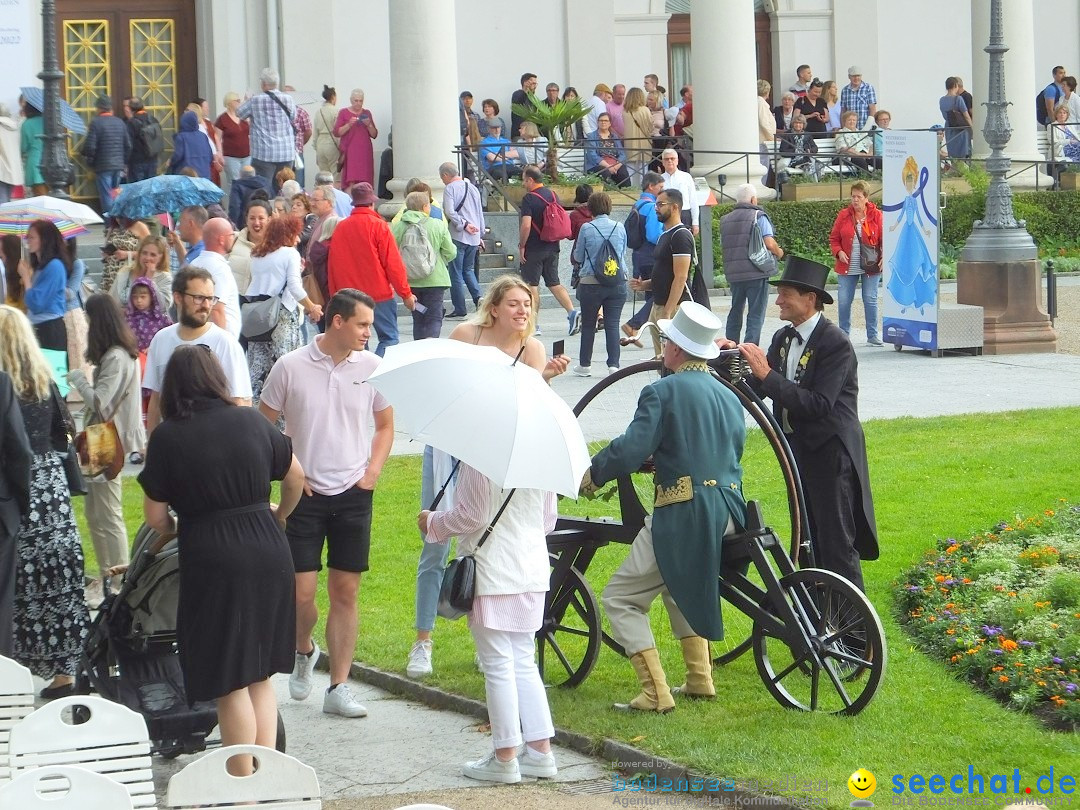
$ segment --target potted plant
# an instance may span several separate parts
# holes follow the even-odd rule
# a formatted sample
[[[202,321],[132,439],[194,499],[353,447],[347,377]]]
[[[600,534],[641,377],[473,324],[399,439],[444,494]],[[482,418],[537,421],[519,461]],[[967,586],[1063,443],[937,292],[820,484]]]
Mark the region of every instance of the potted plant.
[[[548,147],[545,168],[552,183],[558,183],[558,147],[566,142],[564,131],[572,131],[573,125],[587,116],[590,111],[590,106],[580,98],[557,100],[554,105],[549,106],[545,100],[540,100],[533,94],[529,94],[530,105],[512,103],[512,112],[522,119],[536,124],[541,134],[548,139]]]

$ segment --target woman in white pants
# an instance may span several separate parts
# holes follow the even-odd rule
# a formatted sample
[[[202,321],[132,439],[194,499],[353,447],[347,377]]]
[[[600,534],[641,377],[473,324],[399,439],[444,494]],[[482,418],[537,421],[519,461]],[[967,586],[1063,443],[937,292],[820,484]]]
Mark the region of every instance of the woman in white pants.
[[[81,368],[68,373],[68,382],[81,393],[85,403],[83,426],[113,420],[125,452],[142,449],[146,442],[141,413],[140,377],[137,342],[117,301],[110,294],[98,293],[89,297],[84,304],[88,325],[86,361],[97,367],[92,386]],[[122,507],[122,475],[110,480],[88,479],[85,513],[102,579],[109,568],[129,563],[129,547]]]
[[[461,464],[457,477],[453,507],[447,511],[421,512],[417,523],[427,542],[445,543],[451,536],[459,536],[458,555],[475,554],[476,568],[475,599],[468,620],[485,677],[487,706],[494,750],[481,759],[463,765],[463,775],[474,779],[505,783],[519,783],[522,775],[544,778],[555,777],[557,770],[550,744],[554,731],[545,689],[535,662],[534,637],[542,622],[550,569],[545,536],[554,529],[557,513],[555,494],[526,488],[508,492],[471,467]],[[506,505],[483,545],[477,550],[477,544],[506,501]]]

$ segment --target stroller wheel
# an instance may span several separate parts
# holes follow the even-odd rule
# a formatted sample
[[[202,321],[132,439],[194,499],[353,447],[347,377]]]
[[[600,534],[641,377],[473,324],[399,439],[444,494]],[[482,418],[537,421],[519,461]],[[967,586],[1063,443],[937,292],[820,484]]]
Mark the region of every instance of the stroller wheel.
[[[279,752],[285,753],[286,749],[286,732],[284,722],[279,710],[277,716],[277,733],[275,747]]]

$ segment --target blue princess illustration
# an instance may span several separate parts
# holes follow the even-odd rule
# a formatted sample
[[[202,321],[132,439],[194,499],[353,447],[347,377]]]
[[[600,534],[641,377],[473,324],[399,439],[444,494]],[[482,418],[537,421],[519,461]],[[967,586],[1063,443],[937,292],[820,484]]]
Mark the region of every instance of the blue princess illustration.
[[[926,207],[922,197],[926,182],[918,184],[920,169],[913,156],[908,156],[902,170],[902,179],[908,194],[898,206],[886,206],[886,210],[899,210],[896,221],[889,229],[891,233],[901,226],[901,231],[889,263],[891,272],[888,289],[893,298],[901,307],[903,312],[908,306],[918,308],[921,315],[923,307],[935,304],[937,287],[937,267],[928,250],[924,236],[930,236],[931,231],[926,227],[920,207]]]

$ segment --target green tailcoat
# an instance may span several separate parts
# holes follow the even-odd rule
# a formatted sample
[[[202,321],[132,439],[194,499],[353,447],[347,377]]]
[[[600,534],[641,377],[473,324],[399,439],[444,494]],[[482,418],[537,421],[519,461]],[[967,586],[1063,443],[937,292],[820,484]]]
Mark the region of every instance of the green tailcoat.
[[[596,486],[636,471],[650,455],[654,461],[657,496],[652,525],[655,555],[662,578],[679,608],[697,635],[716,641],[723,638],[718,581],[720,573],[723,538],[730,517],[739,526],[745,525],[745,503],[742,491],[741,457],[746,434],[744,410],[735,394],[707,372],[692,368],[667,376],[641,391],[635,416],[628,429],[594,457],[590,473]]]

